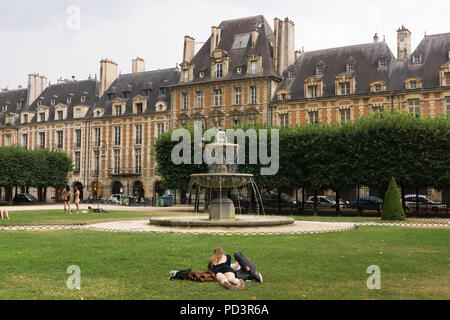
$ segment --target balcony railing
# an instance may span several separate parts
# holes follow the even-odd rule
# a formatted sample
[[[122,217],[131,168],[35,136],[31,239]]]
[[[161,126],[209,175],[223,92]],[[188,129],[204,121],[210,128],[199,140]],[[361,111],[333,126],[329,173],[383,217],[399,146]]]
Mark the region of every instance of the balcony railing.
[[[108,171],[108,175],[111,177],[134,177],[141,176],[142,174],[142,167],[140,171],[141,172],[137,172],[136,168],[120,168],[119,170],[111,169],[111,167]]]

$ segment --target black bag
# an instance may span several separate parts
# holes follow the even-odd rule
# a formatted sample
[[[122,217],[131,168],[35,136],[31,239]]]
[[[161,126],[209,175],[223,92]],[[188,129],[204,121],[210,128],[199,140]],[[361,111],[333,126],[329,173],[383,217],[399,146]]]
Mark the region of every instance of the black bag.
[[[187,280],[188,278],[189,273],[193,271],[189,268],[190,269],[181,270],[176,273],[175,276],[171,277],[170,280]]]

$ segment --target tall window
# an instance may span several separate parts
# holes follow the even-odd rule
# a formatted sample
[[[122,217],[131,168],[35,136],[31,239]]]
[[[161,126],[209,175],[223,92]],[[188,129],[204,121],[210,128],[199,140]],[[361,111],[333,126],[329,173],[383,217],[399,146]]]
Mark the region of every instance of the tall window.
[[[63,111],[57,111],[57,120],[63,120]]]
[[[242,92],[241,94],[241,88],[239,87],[237,87],[233,90],[235,90],[235,105],[241,105],[242,101],[241,103]]]
[[[379,112],[384,112],[384,107],[382,106],[374,106],[373,105],[372,110],[374,113]]]
[[[81,129],[76,129],[75,132],[75,147],[77,148],[81,148]]]
[[[24,114],[23,116],[24,124],[27,124],[28,122],[28,114]]]
[[[311,98],[319,97],[318,96],[318,86],[316,85],[310,85],[312,86],[308,86],[309,96]]]
[[[56,133],[57,137],[55,138],[57,138],[56,147],[59,149],[63,149],[63,131],[57,131]]]
[[[203,95],[201,91],[198,91],[196,94],[197,99],[196,100],[196,107],[198,108],[202,108],[203,106]]]
[[[41,122],[45,122],[45,112],[41,112],[40,114],[39,112],[39,121]]]
[[[410,89],[416,89],[417,87],[417,81],[415,80],[411,80],[410,83]]]
[[[344,83],[340,83],[340,94],[343,95],[349,95],[350,93],[350,82],[342,82]]]
[[[7,146],[11,146],[12,142],[12,138],[11,135],[6,135],[5,140],[5,145]]]
[[[251,64],[251,72],[253,75],[257,73],[257,63],[256,61],[252,61]]]
[[[94,166],[93,172],[94,176],[99,176],[100,158],[100,154],[98,150],[97,150],[95,151],[94,152],[94,163],[93,168]]]
[[[121,127],[115,127],[114,130],[114,145],[116,146],[120,146],[121,142]]]
[[[120,150],[116,150],[118,149],[114,150],[114,174],[120,174]]]
[[[75,152],[74,162],[74,172],[76,173],[80,173],[81,169],[81,152]]]
[[[309,114],[309,119],[310,123],[319,123],[319,112],[317,111],[311,111],[307,114]]]
[[[341,122],[346,122],[351,120],[351,110],[349,109],[341,109],[340,112]]]
[[[135,171],[138,175],[139,174],[142,172],[142,160],[141,149],[136,149],[135,152]]]
[[[135,144],[138,145],[142,144],[142,124],[141,126],[140,124],[135,126],[136,136]]]
[[[115,115],[117,116],[121,116],[122,114],[122,106],[120,105],[116,105],[115,108]]]
[[[142,114],[143,112],[143,104],[141,103],[137,103],[136,106],[136,114]]]
[[[446,110],[447,114],[450,114],[450,97],[446,97]]]
[[[250,89],[250,103],[252,104],[256,104],[257,102],[257,90],[256,86],[251,86]]]
[[[216,77],[219,78],[223,77],[223,63],[217,63],[216,66]]]
[[[164,132],[164,123],[158,123],[157,126],[157,135],[159,136],[163,134]]]
[[[81,118],[81,110],[82,109],[78,108],[74,111],[76,112],[75,117],[77,118]]]
[[[289,126],[289,117],[287,113],[285,114],[281,114],[279,115],[280,119],[280,126],[284,126],[285,127]]]
[[[183,109],[188,109],[188,94],[186,93],[182,93],[182,103]]]
[[[222,105],[222,91],[221,89],[217,89],[215,90],[214,91],[214,106],[217,107]]]
[[[420,116],[420,103],[419,99],[409,99],[408,102],[409,109],[409,113],[414,114],[418,117]]]
[[[22,134],[22,146],[24,149],[28,149],[28,134]]]
[[[376,83],[374,87],[375,91],[376,92],[380,92],[382,91],[382,87],[380,83],[377,83],[377,85]]]
[[[189,81],[189,70],[185,70],[183,73],[184,81],[185,82]]]
[[[40,132],[39,135],[39,148],[41,149],[45,149],[45,132]]]
[[[100,147],[101,141],[101,129],[99,128],[94,128],[94,147]]]

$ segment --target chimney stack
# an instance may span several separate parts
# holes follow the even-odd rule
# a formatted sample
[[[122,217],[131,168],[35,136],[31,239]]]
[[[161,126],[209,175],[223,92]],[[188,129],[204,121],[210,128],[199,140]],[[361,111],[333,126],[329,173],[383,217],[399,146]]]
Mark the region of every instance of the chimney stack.
[[[411,33],[408,29],[403,26],[397,30],[397,58],[400,59],[408,59],[411,55]]]
[[[183,62],[185,62],[190,63],[192,60],[195,54],[195,39],[191,37],[188,35],[187,34],[184,38],[184,43]]]
[[[37,73],[33,73],[28,75],[28,91],[27,104],[30,105],[35,101],[48,86],[48,81],[46,77]]]
[[[143,58],[137,57],[137,58],[132,60],[132,73],[136,73],[145,72],[145,62]]]
[[[377,33],[376,32],[373,38],[374,42],[374,43],[378,42],[379,38]]]
[[[212,57],[213,53],[219,44],[220,43],[221,35],[221,29],[218,27],[213,26],[211,29],[210,54]]]
[[[295,24],[287,18],[283,21],[275,17],[274,22],[274,36],[275,40],[274,49],[274,63],[279,75],[282,75],[285,70],[292,64],[295,62]]]
[[[104,92],[109,89],[113,82],[117,79],[118,75],[118,64],[111,60],[107,59],[102,59],[100,62],[100,82],[99,97],[103,96]]]

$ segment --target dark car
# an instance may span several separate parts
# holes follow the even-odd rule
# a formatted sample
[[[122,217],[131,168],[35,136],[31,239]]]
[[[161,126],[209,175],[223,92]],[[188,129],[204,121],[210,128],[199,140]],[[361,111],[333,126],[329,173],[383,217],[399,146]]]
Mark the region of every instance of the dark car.
[[[236,209],[236,212],[239,212],[239,207],[242,209],[249,210],[251,207],[251,202],[249,198],[244,197],[240,195],[232,194],[231,193],[228,197],[232,200]]]
[[[262,194],[261,196],[263,204],[266,207],[275,207],[275,208],[279,206],[279,203],[278,194],[273,193],[275,194],[270,193],[272,194]],[[281,196],[281,206],[284,207],[296,207],[297,203],[295,199],[291,197],[286,194],[282,193]]]
[[[381,210],[383,206],[383,200],[377,197],[371,196],[367,196],[369,197],[361,197],[357,199],[353,205],[353,208],[360,210]]]
[[[34,204],[38,203],[38,201],[33,195],[26,193],[22,193],[24,194],[17,194],[14,198],[13,200],[14,204]]]
[[[423,210],[424,209],[430,209],[434,211],[443,210],[447,210],[447,205],[440,202],[435,201],[424,195],[419,195],[419,201],[417,201],[417,199],[416,195],[406,195],[405,198],[405,205],[407,210],[415,210],[417,205],[417,202],[419,202],[419,209]]]

